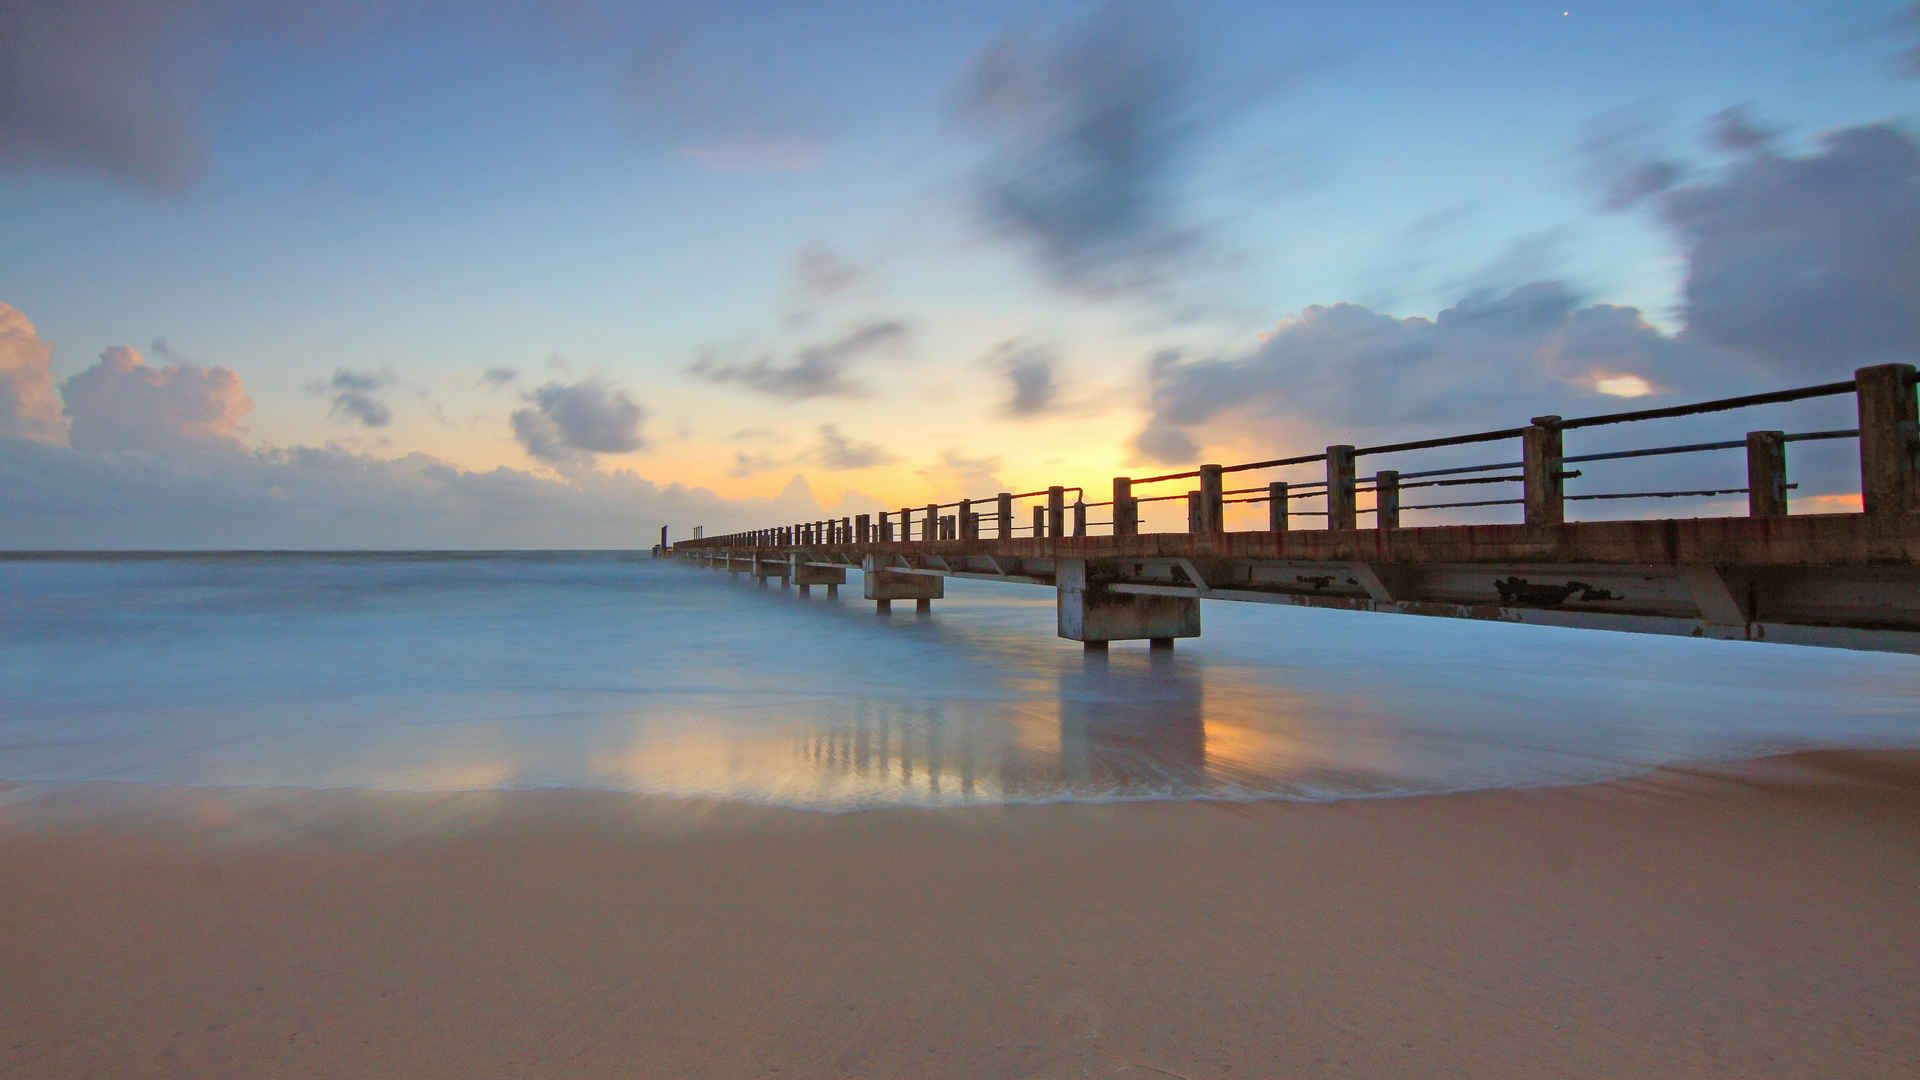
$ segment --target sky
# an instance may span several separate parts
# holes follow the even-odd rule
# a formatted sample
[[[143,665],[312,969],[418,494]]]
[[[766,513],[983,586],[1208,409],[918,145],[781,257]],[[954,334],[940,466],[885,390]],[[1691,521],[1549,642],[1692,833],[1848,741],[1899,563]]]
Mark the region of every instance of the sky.
[[[1459,431],[1844,378],[1858,365],[1920,358],[1920,5],[1901,3],[1302,3],[873,5],[862,3],[373,2],[313,6],[280,0],[0,0],[0,548],[646,546],[664,523],[679,536],[1069,483],[1103,491],[1108,478]],[[1828,455],[1798,476],[1807,507],[1849,492],[1843,458]]]

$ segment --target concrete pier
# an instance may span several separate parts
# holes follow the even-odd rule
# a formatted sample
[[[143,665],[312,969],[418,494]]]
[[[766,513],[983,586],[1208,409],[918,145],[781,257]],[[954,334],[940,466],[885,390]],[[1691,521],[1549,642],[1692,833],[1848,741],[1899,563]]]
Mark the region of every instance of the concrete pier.
[[[1061,559],[1057,565],[1057,635],[1098,648],[1113,640],[1150,640],[1156,648],[1170,648],[1175,637],[1198,637],[1201,632],[1200,602],[1197,597],[1126,594],[1110,591],[1109,575],[1102,566],[1075,559]]]
[[[1544,413],[1516,427],[1363,446],[1332,444],[1314,453],[1112,480],[1112,500],[1089,503],[1084,488],[1061,485],[937,503],[880,513],[707,537],[701,528],[669,553],[718,570],[776,577],[784,559],[789,584],[838,588],[848,568],[864,569],[864,596],[883,614],[900,598],[927,612],[950,577],[1056,589],[1058,633],[1096,653],[1112,640],[1147,640],[1159,651],[1200,632],[1201,599],[1920,653],[1920,372],[1908,363],[1858,368],[1852,378],[1718,400],[1569,418]],[[1743,442],[1683,442],[1609,450],[1581,444],[1593,429],[1816,399],[1854,397],[1859,421],[1856,429],[1750,431]],[[1861,480],[1859,513],[1790,513],[1789,459],[1804,443],[1857,440]],[[1742,450],[1746,452],[1746,486],[1707,490],[1624,490],[1604,473],[1614,459]],[[1584,501],[1730,497],[1747,497],[1742,516],[1566,520]],[[1186,530],[1142,534],[1139,511],[1144,503],[1164,504],[1155,517],[1169,523],[1185,503]],[[1412,515],[1460,511],[1511,514],[1518,522],[1459,524]],[[1249,506],[1266,504],[1263,529]],[[1652,431],[1645,443],[1677,437]],[[1445,457],[1404,457],[1441,450]]]
[[[785,558],[772,558],[755,554],[752,558],[752,574],[762,589],[766,587],[768,579],[779,578],[783,588],[790,584],[790,561]]]
[[[825,585],[831,588],[846,583],[846,569],[838,567],[820,566],[801,561],[801,555],[792,555],[789,563],[791,578],[794,584],[803,587],[814,585]]]
[[[944,598],[945,579],[941,576],[906,572],[894,572],[881,568],[879,557],[868,555],[862,561],[863,591],[864,598],[875,601],[877,611],[890,611],[892,600],[914,599],[917,611],[930,611],[931,600]]]

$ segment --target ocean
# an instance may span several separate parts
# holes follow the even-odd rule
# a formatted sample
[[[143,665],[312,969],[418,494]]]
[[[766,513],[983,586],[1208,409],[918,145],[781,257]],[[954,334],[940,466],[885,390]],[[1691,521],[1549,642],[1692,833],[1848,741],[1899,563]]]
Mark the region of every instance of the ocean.
[[[1123,642],[1101,657],[1055,636],[1051,589],[956,580],[929,614],[876,615],[853,574],[836,599],[623,552],[0,555],[0,780],[21,790],[76,783],[421,790],[576,788],[741,800],[816,810],[1125,799],[1334,799],[1587,782],[1680,765],[1818,747],[1920,747],[1920,657],[1215,602],[1203,604],[1204,635],[1163,654]]]

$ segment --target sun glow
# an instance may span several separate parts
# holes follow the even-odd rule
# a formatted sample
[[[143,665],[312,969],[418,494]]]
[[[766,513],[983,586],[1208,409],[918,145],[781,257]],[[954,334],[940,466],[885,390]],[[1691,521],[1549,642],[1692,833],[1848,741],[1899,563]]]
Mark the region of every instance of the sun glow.
[[[1592,376],[1592,387],[1601,394],[1625,398],[1636,398],[1652,394],[1656,388],[1644,378],[1634,374],[1609,374]]]

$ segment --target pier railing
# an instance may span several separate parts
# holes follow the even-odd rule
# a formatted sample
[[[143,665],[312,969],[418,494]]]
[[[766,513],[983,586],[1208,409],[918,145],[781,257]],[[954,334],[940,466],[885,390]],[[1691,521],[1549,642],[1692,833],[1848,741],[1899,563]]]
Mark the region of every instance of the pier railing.
[[[1225,533],[1227,506],[1266,504],[1268,531],[1288,532],[1297,517],[1336,530],[1401,527],[1408,514],[1513,506],[1527,525],[1561,525],[1569,502],[1719,498],[1745,494],[1750,517],[1788,514],[1787,447],[1798,442],[1858,440],[1862,512],[1874,516],[1920,511],[1920,426],[1916,420],[1916,367],[1905,363],[1859,368],[1852,379],[1736,397],[1583,417],[1537,416],[1523,426],[1368,446],[1330,445],[1320,452],[1233,464],[1210,464],[1154,476],[1112,478],[1110,499],[1089,502],[1081,486],[1060,485],[817,521],[786,523],[678,543],[677,548],[778,548],[885,542],[1139,535],[1142,504],[1185,501],[1188,533]],[[1811,431],[1753,430],[1738,439],[1634,447],[1568,455],[1563,436],[1569,431],[1723,412],[1848,394],[1856,398],[1858,423],[1855,428]],[[1583,466],[1629,458],[1745,451],[1745,484],[1714,487],[1566,492],[1566,480],[1584,477]],[[1481,445],[1499,449],[1489,461],[1412,470],[1384,469],[1360,473],[1361,459]],[[1311,479],[1269,479],[1264,485],[1227,487],[1229,475],[1295,470],[1317,465],[1323,474]],[[1183,490],[1165,490],[1182,481],[1193,482]]]

